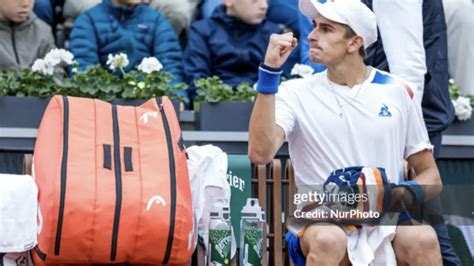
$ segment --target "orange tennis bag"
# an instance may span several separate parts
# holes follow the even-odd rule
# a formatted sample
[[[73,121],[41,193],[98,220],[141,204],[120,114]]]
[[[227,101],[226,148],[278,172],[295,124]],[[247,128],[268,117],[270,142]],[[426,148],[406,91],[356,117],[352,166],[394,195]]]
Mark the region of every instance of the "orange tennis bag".
[[[34,152],[34,174],[39,190],[39,226],[38,244],[33,253],[37,264],[90,264],[94,263],[169,264],[182,264],[189,260],[193,252],[195,239],[194,234],[191,192],[186,161],[186,154],[178,121],[172,103],[165,97],[150,100],[138,107],[112,105],[99,100],[60,96],[55,96],[51,100],[43,116],[37,136]]]

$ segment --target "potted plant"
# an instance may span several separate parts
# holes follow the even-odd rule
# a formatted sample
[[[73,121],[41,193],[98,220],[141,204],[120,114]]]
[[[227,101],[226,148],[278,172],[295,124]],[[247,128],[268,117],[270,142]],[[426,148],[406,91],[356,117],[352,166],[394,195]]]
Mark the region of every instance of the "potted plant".
[[[472,106],[474,106],[474,96],[462,96],[459,91],[453,79],[449,79],[449,90],[453,105],[454,105],[456,118],[452,125],[447,129],[446,134],[457,135],[474,135],[474,120],[471,118],[473,114],[473,110]]]
[[[257,93],[248,83],[243,83],[237,86],[234,91],[229,85],[223,83],[217,76],[195,80],[195,84],[198,89],[198,94],[195,100],[195,109],[198,113],[197,118],[197,129],[205,131],[248,131],[248,127],[253,105],[253,100]]]

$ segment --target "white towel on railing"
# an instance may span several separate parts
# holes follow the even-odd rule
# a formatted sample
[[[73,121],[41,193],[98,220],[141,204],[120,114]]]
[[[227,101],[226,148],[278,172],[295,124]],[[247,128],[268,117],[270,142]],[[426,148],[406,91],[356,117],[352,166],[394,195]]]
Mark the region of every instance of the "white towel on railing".
[[[199,235],[203,238],[205,247],[207,248],[209,219],[210,215],[210,209],[215,198],[225,198],[230,204],[231,192],[230,186],[227,180],[228,161],[227,154],[218,147],[211,145],[205,145],[203,146],[192,146],[187,149],[189,159],[187,161],[191,185],[191,189],[193,201],[193,207],[195,218],[198,222],[198,229]],[[236,252],[236,245],[235,238],[233,235],[231,254],[233,257]]]
[[[18,175],[0,174],[0,253],[21,252],[32,249],[37,243],[37,207],[38,189],[32,177],[27,175]]]

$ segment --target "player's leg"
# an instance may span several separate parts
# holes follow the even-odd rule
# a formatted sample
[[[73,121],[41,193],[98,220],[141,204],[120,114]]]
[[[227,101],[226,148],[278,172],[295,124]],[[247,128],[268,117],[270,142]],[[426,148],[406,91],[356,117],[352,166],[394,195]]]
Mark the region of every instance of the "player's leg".
[[[347,238],[345,232],[339,227],[335,225],[323,225],[319,224],[309,226],[305,231],[303,236],[300,240],[301,249],[306,259],[306,265],[350,265],[347,253]]]
[[[415,225],[411,226],[398,226],[397,228],[395,237],[393,241],[393,245],[397,260],[398,265],[442,265],[442,260],[439,245],[435,231],[431,226],[425,225]]]

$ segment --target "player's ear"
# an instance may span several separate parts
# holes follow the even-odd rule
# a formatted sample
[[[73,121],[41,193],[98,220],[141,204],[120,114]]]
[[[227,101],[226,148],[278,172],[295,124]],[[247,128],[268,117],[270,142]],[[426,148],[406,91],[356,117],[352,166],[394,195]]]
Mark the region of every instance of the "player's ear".
[[[359,36],[356,36],[352,38],[351,37],[349,45],[348,50],[350,53],[358,53],[359,50],[362,46],[363,48],[363,42],[364,44],[363,38]]]

